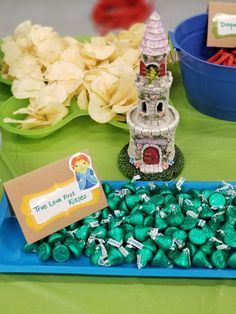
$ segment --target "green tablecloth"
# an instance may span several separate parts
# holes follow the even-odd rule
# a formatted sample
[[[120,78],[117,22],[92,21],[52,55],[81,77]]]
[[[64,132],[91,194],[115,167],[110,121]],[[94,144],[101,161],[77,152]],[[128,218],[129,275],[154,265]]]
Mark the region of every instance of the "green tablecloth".
[[[197,313],[228,313],[235,313],[234,290],[236,281],[232,280],[178,279],[142,278],[119,278],[75,276],[29,275],[15,275],[1,274],[0,279],[0,312],[5,314],[52,313],[62,314],[83,313],[166,313],[170,314]],[[100,178],[112,180],[124,179],[117,168],[117,156],[122,146],[128,142],[129,134],[125,131],[108,124],[104,125],[97,124],[88,117],[81,117],[68,124],[65,128],[42,140],[28,140],[3,131],[3,146],[0,158],[0,177],[3,182],[9,179],[84,149],[90,150]],[[236,180],[236,157],[235,153],[236,141],[236,123],[217,120],[203,115],[192,108],[188,103],[185,97],[178,66],[171,68],[174,76],[174,82],[171,92],[171,98],[181,117],[176,137],[176,143],[182,150],[186,159],[184,169],[181,175],[188,180]]]

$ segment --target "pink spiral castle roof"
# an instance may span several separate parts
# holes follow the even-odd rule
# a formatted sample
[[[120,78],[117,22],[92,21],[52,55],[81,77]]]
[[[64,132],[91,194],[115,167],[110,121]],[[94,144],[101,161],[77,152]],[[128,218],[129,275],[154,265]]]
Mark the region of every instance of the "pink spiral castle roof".
[[[167,53],[171,50],[170,49],[166,35],[161,23],[159,14],[155,11],[154,11],[149,18],[145,33],[140,47],[141,53],[147,55],[152,56],[156,56],[162,54]]]

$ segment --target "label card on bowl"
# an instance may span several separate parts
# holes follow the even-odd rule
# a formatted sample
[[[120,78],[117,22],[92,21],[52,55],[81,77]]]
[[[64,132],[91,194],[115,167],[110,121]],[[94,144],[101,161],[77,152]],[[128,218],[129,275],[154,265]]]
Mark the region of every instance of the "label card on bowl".
[[[5,190],[28,243],[32,243],[41,239],[81,219],[106,207],[107,207],[107,201],[101,185],[94,170],[90,156],[85,153],[76,153],[74,155],[41,168],[9,181],[4,184]]]
[[[231,48],[236,47],[236,3],[214,2],[209,2],[208,23],[208,27],[207,46],[212,47],[227,47]]]

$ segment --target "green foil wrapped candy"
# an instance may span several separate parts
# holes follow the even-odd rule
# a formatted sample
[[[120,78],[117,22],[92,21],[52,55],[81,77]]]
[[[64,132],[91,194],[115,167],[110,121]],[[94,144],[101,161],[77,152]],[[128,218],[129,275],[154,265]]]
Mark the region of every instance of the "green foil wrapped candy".
[[[172,266],[172,262],[170,260],[166,255],[164,251],[165,250],[159,249],[156,254],[153,258],[151,264],[152,266],[159,267],[170,267]]]
[[[52,256],[54,260],[60,263],[63,263],[69,260],[70,256],[70,252],[68,248],[64,245],[58,245],[55,247],[54,248],[52,252]]]
[[[141,203],[142,201],[142,197],[139,195],[126,195],[125,200],[127,207],[130,209],[134,208],[136,205]]]
[[[125,212],[126,213],[130,212],[129,211],[129,207],[128,209],[125,199],[122,199],[119,205],[119,210],[121,210]]]
[[[234,252],[229,258],[227,264],[230,268],[236,269],[236,252]]]
[[[48,243],[44,242],[40,244],[38,250],[38,256],[40,261],[45,262],[49,260],[51,256],[51,250],[52,252],[50,245]]]
[[[209,224],[205,224],[202,229],[202,230],[205,234],[208,240],[209,239],[213,237],[215,237],[216,233],[216,231],[212,229],[207,225]]]
[[[207,237],[203,230],[195,228],[191,230],[190,231],[188,235],[189,240],[194,244],[197,245],[201,245],[205,243],[207,239]]]
[[[107,258],[105,262],[106,267],[107,266],[111,266],[120,265],[124,263],[125,258],[123,254],[122,254],[118,248],[112,247],[109,250]]]
[[[86,244],[84,250],[84,255],[88,257],[91,257],[92,256],[94,252],[96,247],[96,243],[95,239],[89,239]]]
[[[125,247],[125,248],[128,252],[129,253],[126,257],[125,255],[125,263],[128,264],[132,264],[136,262],[136,253],[134,249],[128,245],[126,246]]]
[[[212,265],[216,268],[220,268],[221,269],[226,268],[227,264],[226,259],[226,255],[224,251],[222,250],[217,250],[213,252],[211,256],[211,261]]]
[[[135,227],[134,231],[134,235],[135,239],[142,242],[146,240],[149,236],[152,229],[151,227]]]
[[[154,253],[156,253],[157,249],[155,242],[151,239],[148,239],[143,242],[144,247],[149,249],[150,250]]]
[[[143,222],[144,227],[153,227],[154,225],[154,217],[152,216],[148,216],[144,218],[144,224]]]
[[[158,192],[162,195],[164,195],[173,194],[171,190],[167,185],[163,185],[161,188],[160,192]]]
[[[164,250],[165,251],[169,250],[172,246],[173,242],[173,240],[170,236],[158,235],[156,239],[155,240],[156,243],[159,247],[160,248]]]
[[[90,229],[89,225],[83,225],[77,229],[75,233],[75,237],[79,240],[87,240],[89,236],[90,230]]]
[[[128,189],[130,193],[135,193],[136,192],[136,188],[134,184],[130,182],[125,184],[121,187],[121,191],[123,189]]]
[[[126,232],[124,237],[124,241],[127,242],[129,238],[134,236],[134,230],[131,230]]]
[[[176,202],[176,197],[175,199],[174,195],[170,194],[166,195],[164,197],[164,205],[167,206],[171,204],[177,203]]]
[[[204,199],[207,201],[210,196],[213,192],[212,190],[208,189],[203,189],[202,191],[201,189],[201,194],[200,194],[203,198]]]
[[[109,209],[108,208],[104,208],[101,212],[101,219],[108,219],[110,217],[111,213]]]
[[[133,231],[135,227],[133,225],[126,223],[122,225],[122,227],[126,233],[128,231]]]
[[[156,229],[157,227],[159,230],[163,230],[168,226],[165,220],[161,217],[159,213],[156,213],[155,216],[155,221],[154,225]]]
[[[180,240],[185,241],[187,237],[187,233],[183,230],[180,229],[175,231],[174,232],[172,235],[172,237]]]
[[[93,229],[92,230],[90,234],[90,237],[98,238],[100,239],[104,239],[106,238],[107,232],[106,228],[102,226],[99,226]]]
[[[164,204],[165,199],[163,195],[155,195],[151,197],[150,202],[151,202],[156,206],[160,206]]]
[[[224,243],[231,247],[232,248],[236,248],[236,232],[234,231],[232,232],[227,232],[224,237]]]
[[[176,266],[183,268],[190,268],[191,266],[190,252],[188,248],[185,248],[184,250],[175,257],[173,261]]]
[[[210,268],[212,268],[212,266],[207,257],[205,253],[202,250],[198,250],[200,251],[197,251],[193,257],[192,262],[193,265],[197,267]]]
[[[61,240],[62,242],[64,238],[62,234],[58,232],[53,234],[52,234],[48,237],[48,241],[49,245],[56,245],[56,244],[61,242]]]
[[[113,193],[113,189],[111,185],[107,183],[103,183],[102,186],[105,194],[107,195],[111,193],[112,191]]]
[[[164,234],[168,236],[172,236],[172,235],[175,231],[180,230],[176,227],[167,227],[164,232]]]
[[[125,232],[123,228],[118,227],[113,229],[112,229],[108,231],[107,236],[107,237],[115,240],[116,241],[120,243],[122,243],[124,238]]]
[[[192,258],[197,251],[197,249],[195,245],[190,242],[188,242],[186,246],[189,250],[190,251],[190,255]]]
[[[147,215],[153,215],[156,210],[156,206],[152,203],[151,202],[147,202],[145,203],[140,206],[140,210]]]
[[[37,242],[30,244],[26,243],[24,247],[24,252],[29,253],[37,253],[39,249],[39,246]]]
[[[184,215],[182,213],[179,209],[174,210],[166,217],[166,221],[169,226],[179,226],[183,223],[184,219]]]
[[[212,254],[215,249],[215,245],[213,241],[211,240],[207,240],[207,242],[201,246],[201,248],[202,252],[204,252],[207,256],[208,254],[208,256]]]
[[[67,247],[68,247],[69,250],[75,258],[79,259],[81,257],[83,250],[83,245],[80,244],[79,241],[76,241],[69,243]]]
[[[214,214],[213,210],[206,204],[204,204],[201,206],[202,210],[200,211],[199,218],[203,219],[212,218],[210,217],[214,215]]]
[[[112,193],[108,195],[107,198],[108,205],[109,207],[112,211],[117,210],[121,201],[121,200],[120,196],[115,194],[116,193]]]
[[[141,212],[137,212],[137,213],[132,214],[128,216],[125,218],[125,222],[135,226],[139,225],[143,225],[144,219],[144,217],[142,213]]]
[[[137,267],[140,269],[146,267],[151,261],[153,257],[153,252],[147,248],[145,247],[141,248],[143,249],[138,250],[137,255]]]
[[[212,193],[209,197],[209,205],[213,207],[218,207],[225,206],[226,202],[225,197],[220,193]]]
[[[190,230],[194,228],[197,224],[198,220],[197,219],[190,216],[186,216],[186,218],[185,216],[182,225],[181,223],[181,228],[184,230]]]

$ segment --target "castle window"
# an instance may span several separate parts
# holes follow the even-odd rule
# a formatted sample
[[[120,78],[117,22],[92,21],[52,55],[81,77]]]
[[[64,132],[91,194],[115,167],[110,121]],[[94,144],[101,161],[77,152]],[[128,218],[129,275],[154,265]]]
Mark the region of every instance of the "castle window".
[[[157,105],[157,112],[159,112],[163,111],[163,102],[159,102]]]
[[[147,113],[147,106],[146,102],[142,102],[142,111],[143,113]]]

